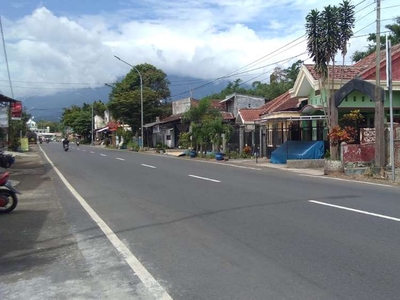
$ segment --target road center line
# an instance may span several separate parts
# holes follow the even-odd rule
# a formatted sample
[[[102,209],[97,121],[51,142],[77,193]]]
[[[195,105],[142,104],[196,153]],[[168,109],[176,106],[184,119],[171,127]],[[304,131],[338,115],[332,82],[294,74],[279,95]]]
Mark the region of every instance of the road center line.
[[[328,206],[344,210],[346,210],[363,214],[369,215],[386,219],[394,221],[400,222],[400,218],[396,218],[384,215],[378,214],[360,210],[355,209],[347,207],[335,205],[333,204],[322,202],[313,200],[309,200],[309,202],[322,205]]]
[[[145,164],[141,164],[142,166],[155,169],[157,167],[154,166]]]
[[[147,288],[149,292],[153,297],[154,299],[165,300],[172,300],[172,298],[132,253],[129,249],[117,236],[111,229],[90,206],[86,201],[73,187],[67,180],[50,159],[41,147],[39,146],[44,155],[52,167],[69,190],[103,232],[105,235],[122,256],[133,271],[139,278]]]
[[[102,154],[99,155],[103,156],[107,156],[108,155]]]
[[[83,149],[82,151],[85,152],[87,151]]]
[[[90,151],[90,153],[94,153],[96,152]]]
[[[209,181],[214,182],[220,183],[222,181],[217,180],[204,177],[202,177],[194,175],[189,175],[187,176],[195,178]]]
[[[117,157],[116,159],[118,160],[125,161],[125,159]]]

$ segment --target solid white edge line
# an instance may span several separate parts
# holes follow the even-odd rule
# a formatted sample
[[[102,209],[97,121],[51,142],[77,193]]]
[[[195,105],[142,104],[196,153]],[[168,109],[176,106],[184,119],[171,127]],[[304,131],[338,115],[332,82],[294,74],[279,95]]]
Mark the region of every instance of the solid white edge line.
[[[217,180],[204,177],[197,176],[195,175],[190,175],[190,174],[187,176],[191,177],[204,180],[214,182],[219,183],[222,181]]]
[[[123,257],[134,272],[144,284],[155,299],[166,300],[172,300],[172,298],[147,270],[125,245],[110,228],[91,207],[86,201],[72,186],[54,164],[40,146],[39,147],[50,164],[62,181],[98,226],[109,240]]]
[[[341,206],[323,202],[312,200],[307,201],[309,202],[332,207],[345,210],[359,213],[369,215],[386,219],[394,221],[400,222],[400,218],[396,218],[384,215],[378,214],[360,210],[355,209],[347,207]]]
[[[155,169],[157,167],[154,166],[145,164],[141,164],[142,166]]]
[[[342,178],[328,177],[316,175],[300,174],[298,175],[300,176],[309,177],[325,179],[329,179],[333,180],[349,182],[353,183],[357,183],[371,185],[386,187],[393,187],[392,185],[384,184],[369,182],[360,181],[356,180],[344,179]]]

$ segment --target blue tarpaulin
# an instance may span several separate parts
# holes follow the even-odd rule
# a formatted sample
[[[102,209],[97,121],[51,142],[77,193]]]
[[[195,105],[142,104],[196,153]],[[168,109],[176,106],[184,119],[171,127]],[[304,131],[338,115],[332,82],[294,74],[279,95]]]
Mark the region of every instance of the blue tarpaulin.
[[[324,154],[324,141],[287,141],[278,148],[272,152],[270,162],[277,164],[286,164],[287,159],[319,159],[323,158]]]

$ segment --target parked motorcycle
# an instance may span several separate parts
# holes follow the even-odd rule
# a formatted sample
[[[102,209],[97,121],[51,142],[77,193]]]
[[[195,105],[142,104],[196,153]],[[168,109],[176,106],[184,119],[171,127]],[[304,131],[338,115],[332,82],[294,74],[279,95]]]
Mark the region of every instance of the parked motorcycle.
[[[15,161],[15,156],[11,154],[6,154],[2,151],[0,149],[0,167],[4,168],[8,169],[7,168],[11,167],[11,166]]]
[[[0,174],[0,213],[8,213],[12,211],[17,207],[18,201],[17,194],[21,194],[18,190],[14,188],[9,180],[9,172],[5,172],[5,173]]]

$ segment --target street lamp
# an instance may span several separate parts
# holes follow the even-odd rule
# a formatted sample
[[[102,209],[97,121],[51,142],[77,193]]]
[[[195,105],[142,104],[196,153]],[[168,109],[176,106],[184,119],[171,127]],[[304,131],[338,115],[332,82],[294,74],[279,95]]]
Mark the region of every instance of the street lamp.
[[[93,126],[94,116],[94,102],[92,102],[91,117],[91,144],[89,145],[93,145],[93,138],[94,130]],[[78,95],[88,100],[88,101],[92,101],[91,100],[84,96],[79,93],[75,93]]]
[[[139,74],[140,80],[141,98],[141,137],[142,141],[140,147],[142,150],[143,148],[144,141],[143,124],[143,81],[142,76],[138,69],[134,66],[123,60],[117,56],[114,55],[114,57],[133,68]]]

